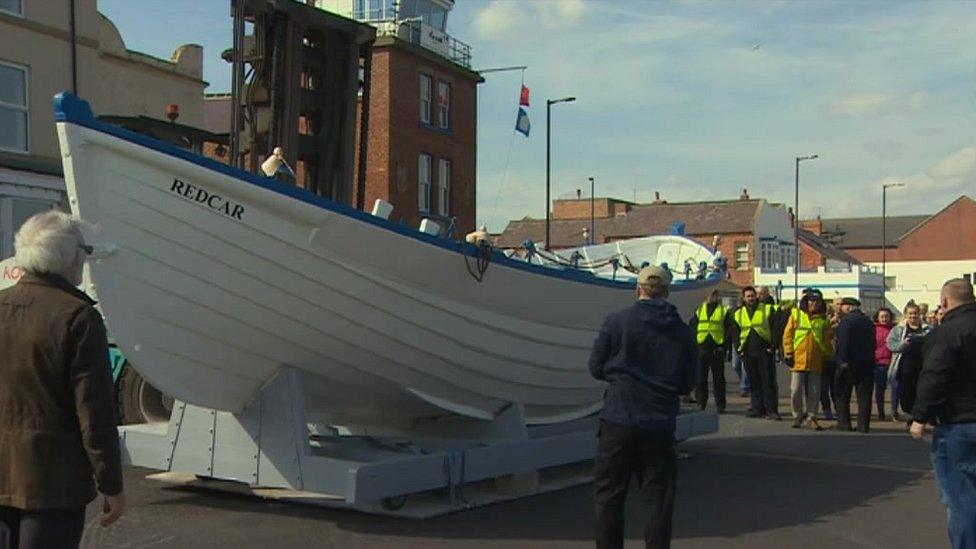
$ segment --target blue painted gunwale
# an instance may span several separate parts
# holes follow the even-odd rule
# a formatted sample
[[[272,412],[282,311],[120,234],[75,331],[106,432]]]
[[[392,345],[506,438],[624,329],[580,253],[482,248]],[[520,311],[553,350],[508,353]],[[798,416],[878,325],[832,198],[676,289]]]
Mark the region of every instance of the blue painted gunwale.
[[[262,188],[398,234],[422,242],[473,258],[478,258],[478,247],[464,242],[457,242],[426,234],[422,232],[314,194],[297,186],[284,184],[273,179],[260,176],[174,146],[138,133],[96,119],[88,102],[65,90],[54,96],[54,117],[56,122],[70,123],[89,128],[232,177]],[[497,250],[492,253],[491,264],[530,272],[536,274],[587,284],[633,291],[634,281],[614,281],[599,277],[587,271],[537,265],[510,258]],[[679,291],[714,285],[719,280],[681,281],[673,285],[673,291]]]

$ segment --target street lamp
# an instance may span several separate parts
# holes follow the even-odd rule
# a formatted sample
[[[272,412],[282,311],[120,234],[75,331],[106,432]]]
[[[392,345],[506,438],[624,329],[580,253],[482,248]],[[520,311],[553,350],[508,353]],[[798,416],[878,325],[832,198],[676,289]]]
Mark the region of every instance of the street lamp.
[[[594,196],[595,187],[594,178],[589,176],[589,181],[591,184],[591,200],[590,198],[591,206],[590,233],[590,239],[589,244],[592,245],[595,243],[595,195]]]
[[[550,121],[551,105],[558,103],[566,103],[575,101],[576,97],[567,97],[553,100],[546,99],[546,203],[545,207],[546,217],[546,231],[545,250],[549,250],[551,238],[550,223],[550,200],[551,188],[550,177],[551,155],[551,128]]]
[[[886,306],[886,250],[887,246],[886,233],[886,192],[888,188],[904,187],[905,183],[883,183],[882,188],[882,286],[881,290],[882,306]]]
[[[798,280],[798,275],[800,267],[800,252],[798,235],[799,233],[799,166],[801,161],[817,159],[818,155],[814,154],[801,157],[796,157],[795,170],[795,193],[794,216],[794,289],[796,302],[799,303],[800,295]]]

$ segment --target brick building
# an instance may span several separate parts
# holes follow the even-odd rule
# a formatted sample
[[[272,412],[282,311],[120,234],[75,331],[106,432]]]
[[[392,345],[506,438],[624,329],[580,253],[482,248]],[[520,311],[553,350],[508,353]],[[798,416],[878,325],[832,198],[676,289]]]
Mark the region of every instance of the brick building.
[[[316,0],[313,4],[321,9],[373,25],[378,33],[372,47],[365,187],[363,206],[368,211],[379,198],[395,206],[390,219],[416,228],[425,217],[437,221],[445,231],[454,221],[457,235],[462,235],[475,229],[476,196],[477,86],[484,79],[470,68],[471,48],[445,32],[449,13],[454,4],[453,0],[414,0],[408,3],[385,0]],[[209,131],[220,132],[229,129],[229,94],[207,95],[204,117]],[[358,181],[362,110],[357,108],[355,171],[352,181]],[[351,203],[356,204],[359,198],[354,192]]]
[[[416,227],[424,217],[433,219],[446,228],[455,217],[459,235],[474,230],[476,209],[476,176],[477,84],[483,81],[477,73],[451,59],[395,36],[386,35],[378,38],[373,47],[366,170],[365,207],[369,210],[376,199],[386,200],[395,206],[391,219]]]
[[[887,218],[886,244],[884,269],[888,304],[900,309],[910,300],[936,304],[942,284],[949,278],[959,277],[976,282],[976,201],[965,194],[934,214],[926,216],[893,216]],[[826,219],[821,220],[823,235],[838,247],[867,264],[878,268],[882,268],[882,218],[875,217]]]
[[[754,284],[754,267],[782,270],[793,263],[792,227],[790,223],[790,213],[782,204],[772,204],[763,199],[752,199],[744,190],[739,199],[680,203],[670,203],[660,198],[649,204],[637,204],[612,198],[598,198],[594,200],[595,218],[594,242],[598,244],[631,238],[670,233],[676,223],[683,223],[685,235],[708,247],[717,247],[728,259],[732,282],[740,286]],[[584,245],[589,232],[591,204],[589,199],[554,200],[551,227],[552,240],[550,248],[556,249]],[[527,219],[510,221],[506,229],[494,239],[498,247],[518,249],[527,238],[540,245],[545,242],[545,220]]]

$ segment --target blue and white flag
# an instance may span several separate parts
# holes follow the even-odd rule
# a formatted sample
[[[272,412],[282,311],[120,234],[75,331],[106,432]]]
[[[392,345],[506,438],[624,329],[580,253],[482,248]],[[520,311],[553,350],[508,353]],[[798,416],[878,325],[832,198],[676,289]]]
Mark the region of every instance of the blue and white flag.
[[[520,107],[518,111],[517,119],[516,121],[515,130],[521,133],[528,138],[531,126],[528,114],[526,110]]]

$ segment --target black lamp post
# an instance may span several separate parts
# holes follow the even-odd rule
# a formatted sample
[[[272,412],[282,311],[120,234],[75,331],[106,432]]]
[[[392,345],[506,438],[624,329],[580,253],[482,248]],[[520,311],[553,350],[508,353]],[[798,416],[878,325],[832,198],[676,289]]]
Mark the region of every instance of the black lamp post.
[[[590,233],[589,244],[592,245],[595,243],[595,193],[594,195],[595,187],[594,178],[589,176],[589,180],[591,184],[591,200],[590,198],[591,206]]]
[[[550,175],[551,163],[551,127],[550,120],[551,106],[557,103],[572,102],[576,100],[574,96],[552,100],[546,99],[546,202],[545,206],[546,218],[546,233],[545,250],[549,250],[551,238],[550,223],[551,179]]]
[[[886,233],[886,192],[888,188],[904,187],[905,183],[884,183],[882,186],[882,286],[881,290],[882,306],[886,306],[886,250],[887,246]]]
[[[798,235],[799,231],[799,166],[801,161],[817,159],[819,155],[815,154],[801,157],[796,157],[795,170],[795,192],[794,215],[794,281],[795,302],[799,303],[800,295],[798,280],[798,275],[800,268],[800,252]]]

